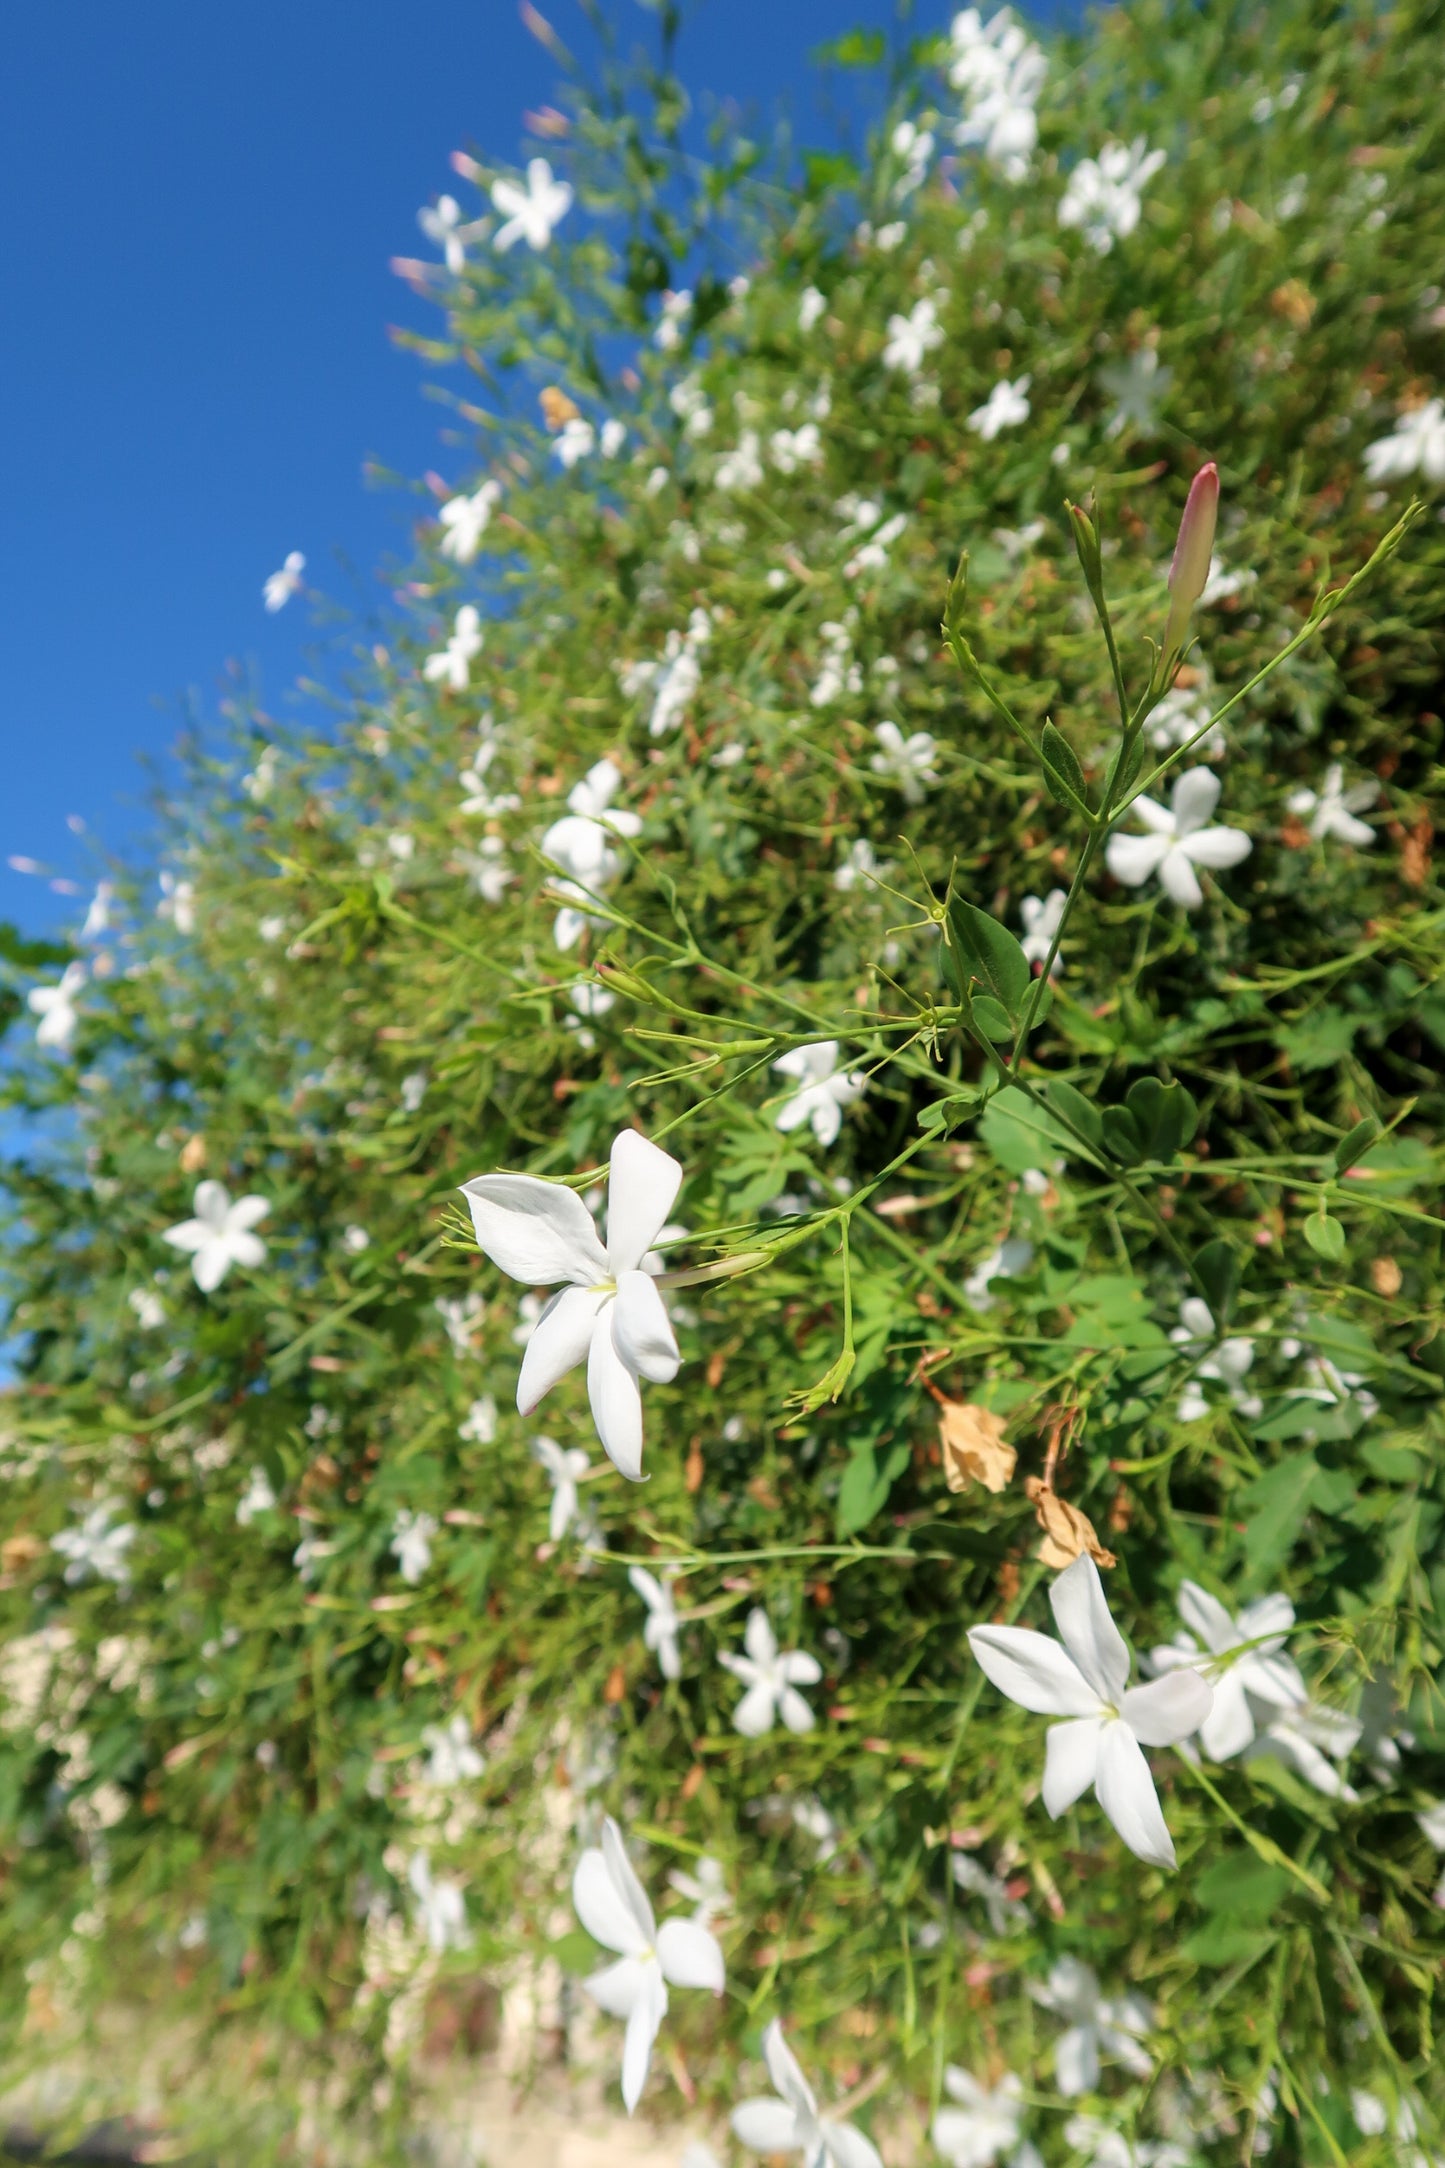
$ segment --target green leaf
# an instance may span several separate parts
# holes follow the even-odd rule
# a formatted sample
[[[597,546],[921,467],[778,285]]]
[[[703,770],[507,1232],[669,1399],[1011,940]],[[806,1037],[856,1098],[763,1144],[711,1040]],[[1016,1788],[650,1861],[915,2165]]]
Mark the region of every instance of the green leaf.
[[[1336,1174],[1342,1175],[1359,1161],[1381,1135],[1381,1125],[1374,1116],[1365,1116],[1336,1144],[1333,1155],[1333,1163]]]
[[[1045,781],[1051,795],[1057,803],[1092,818],[1083,771],[1073,748],[1051,720],[1046,720],[1042,734],[1039,753]]]
[[[1206,1297],[1217,1326],[1223,1327],[1232,1311],[1239,1278],[1238,1257],[1233,1245],[1224,1238],[1215,1238],[1200,1249],[1193,1258],[1194,1271],[1206,1292]]]
[[[1143,1144],[1138,1128],[1125,1107],[1110,1107],[1102,1110],[1101,1123],[1104,1143],[1110,1154],[1123,1165],[1133,1165],[1145,1157]]]
[[[1192,1138],[1198,1125],[1198,1107],[1191,1094],[1179,1083],[1164,1084],[1152,1076],[1136,1080],[1127,1095],[1126,1104],[1139,1132],[1146,1156],[1157,1161],[1169,1161]]]
[[[978,1028],[991,1042],[998,1043],[1010,1041],[1014,1033],[1014,1025],[1000,1003],[987,995],[977,995],[972,998],[971,1013]]]
[[[1059,1079],[1051,1079],[1045,1087],[1045,1095],[1051,1110],[1070,1123],[1095,1149],[1102,1149],[1104,1141],[1103,1125],[1098,1108],[1071,1084]]]
[[[886,41],[882,32],[861,28],[855,28],[815,48],[811,57],[817,64],[856,69],[875,67],[882,64],[886,56]]]
[[[975,906],[955,897],[948,905],[945,958],[953,957],[953,970],[961,999],[972,979],[999,1002],[1010,1018],[1017,1018],[1030,985],[1031,971],[1018,940],[999,922]]]
[[[1196,1964],[1222,1967],[1248,1962],[1263,1955],[1271,1948],[1274,1938],[1269,1932],[1256,1928],[1241,1927],[1224,1921],[1212,1919],[1186,1937],[1180,1946],[1181,1954]]]
[[[1286,1558],[1311,1508],[1314,1486],[1321,1472],[1312,1450],[1289,1455],[1244,1488],[1237,1501],[1245,1523],[1244,1549],[1250,1572],[1256,1579],[1269,1574]]]
[[[935,1102],[924,1108],[918,1116],[918,1127],[927,1132],[947,1132],[975,1115],[984,1101],[984,1095],[977,1090],[965,1090]]]
[[[1086,1150],[1049,1112],[1016,1087],[1009,1086],[993,1095],[982,1116],[979,1133],[982,1142],[1001,1166],[1013,1174],[1035,1169],[1047,1171],[1062,1154],[1078,1156]]]
[[[1306,1220],[1303,1229],[1307,1243],[1321,1258],[1336,1263],[1343,1257],[1345,1246],[1345,1233],[1342,1223],[1321,1209]]]
[[[840,1537],[855,1534],[870,1523],[883,1508],[894,1483],[910,1460],[909,1446],[902,1444],[890,1448],[881,1464],[873,1447],[869,1444],[854,1452],[844,1471],[837,1502],[837,1527]]]
[[[1288,1872],[1257,1858],[1253,1853],[1237,1850],[1215,1861],[1196,1879],[1194,1895],[1206,1910],[1239,1925],[1262,1926],[1270,1922],[1295,1885]]]

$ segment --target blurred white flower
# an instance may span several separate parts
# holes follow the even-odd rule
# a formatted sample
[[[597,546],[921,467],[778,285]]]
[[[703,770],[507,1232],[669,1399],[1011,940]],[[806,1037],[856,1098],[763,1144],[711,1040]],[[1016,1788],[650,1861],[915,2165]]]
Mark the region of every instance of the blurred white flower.
[[[401,1509],[395,1516],[392,1534],[388,1547],[396,1558],[402,1578],[409,1584],[418,1584],[431,1563],[431,1544],[440,1524],[430,1513]]]
[[[459,276],[465,266],[467,245],[473,240],[484,238],[489,228],[489,220],[465,221],[456,199],[445,192],[438,199],[436,205],[423,207],[418,213],[418,224],[425,236],[441,249],[447,269],[454,276]]]
[[[954,2106],[941,2108],[934,2117],[931,2132],[933,2143],[952,2168],[994,2168],[995,2163],[1007,2162],[1011,2168],[1042,2168],[1042,2158],[1033,2146],[1020,2138],[1020,2128],[1024,2111],[1021,2080],[1009,2072],[991,2087],[952,2064],[944,2070],[943,2086]]]
[[[1248,1759],[1273,1756],[1284,1761],[1294,1772],[1326,1796],[1354,1802],[1359,1796],[1334,1765],[1346,1761],[1360,1740],[1363,1728],[1361,1721],[1342,1712],[1307,1701],[1280,1711],[1257,1735],[1248,1748]]]
[[[765,478],[757,431],[748,429],[742,432],[735,448],[721,459],[715,474],[716,487],[727,492],[743,491],[757,488]]]
[[[844,577],[853,581],[865,572],[883,570],[887,564],[889,550],[907,526],[907,514],[899,512],[875,527],[843,566]]]
[[[823,457],[821,434],[817,422],[807,422],[795,429],[781,429],[773,433],[769,440],[769,454],[773,464],[780,473],[791,475],[802,467],[820,465]]]
[[[64,1574],[65,1583],[74,1585],[89,1575],[124,1586],[130,1578],[127,1555],[139,1531],[133,1525],[113,1521],[120,1508],[114,1500],[100,1499],[83,1511],[79,1524],[51,1538],[51,1547],[68,1561]]]
[[[1198,1672],[1184,1668],[1131,1688],[1129,1652],[1113,1621],[1095,1562],[1084,1552],[1059,1574],[1048,1592],[1061,1642],[1029,1629],[989,1624],[969,1628],[969,1645],[986,1676],[1010,1699],[1031,1711],[1062,1719],[1048,1731],[1042,1797],[1048,1813],[1056,1819],[1090,1789],[1128,1848],[1151,1865],[1173,1868],[1175,1854],[1143,1747],[1175,1744],[1198,1731],[1213,1704],[1212,1688]]]
[[[1263,1400],[1243,1389],[1243,1381],[1253,1363],[1254,1342],[1248,1338],[1226,1338],[1196,1364],[1186,1384],[1176,1413],[1180,1422],[1200,1421],[1208,1412],[1209,1403],[1199,1388],[1199,1380],[1211,1380],[1227,1386],[1232,1406],[1249,1420],[1262,1414]],[[1170,1338],[1178,1347],[1206,1349],[1215,1340],[1216,1326],[1209,1307],[1200,1297],[1186,1297],[1180,1307],[1181,1324],[1171,1331]]]
[[[410,1073],[401,1080],[399,1094],[403,1110],[409,1114],[418,1113],[428,1087],[429,1079],[425,1071],[416,1071]]]
[[[679,1624],[672,1589],[673,1576],[665,1573],[660,1579],[641,1566],[632,1566],[628,1575],[631,1586],[643,1600],[647,1611],[643,1634],[644,1646],[656,1655],[664,1678],[675,1681],[681,1677],[681,1660],[678,1640]]]
[[[826,621],[818,628],[823,652],[818,675],[810,691],[810,703],[815,709],[830,705],[845,693],[854,694],[861,692],[863,683],[861,666],[853,659],[851,634],[847,625],[834,621]]]
[[[466,793],[458,809],[465,815],[494,819],[521,806],[521,798],[514,793],[495,792],[489,786],[487,778],[500,749],[496,740],[484,736],[473,755],[470,765],[459,771],[459,778]]]
[[[703,1854],[697,1859],[694,1873],[674,1869],[668,1876],[669,1887],[694,1906],[693,1916],[702,1926],[711,1927],[715,1921],[731,1913],[733,1906],[722,1866],[715,1858]]]
[[[1028,894],[1020,900],[1020,914],[1024,928],[1024,935],[1020,945],[1024,955],[1030,964],[1044,965],[1058,933],[1067,899],[1065,890],[1054,888],[1045,899]],[[1062,956],[1055,956],[1051,975],[1058,977],[1063,969]]]
[[[466,1441],[482,1445],[493,1443],[497,1433],[497,1410],[495,1400],[489,1395],[483,1395],[473,1400],[463,1421],[458,1427],[458,1435]]]
[[[1377,783],[1370,782],[1344,789],[1342,764],[1332,763],[1327,770],[1319,791],[1302,789],[1292,793],[1287,802],[1289,812],[1301,818],[1308,817],[1310,834],[1317,841],[1332,837],[1361,848],[1374,845],[1375,831],[1356,815],[1375,803],[1379,795]]]
[[[506,860],[506,847],[501,837],[484,835],[473,852],[458,854],[457,865],[470,878],[482,900],[493,905],[499,903],[515,877]]]
[[[435,1954],[467,1948],[470,1941],[463,1896],[457,1884],[445,1878],[432,1878],[428,1854],[420,1852],[411,1857],[406,1876],[417,1902],[417,1924],[429,1949]]]
[[[1110,364],[1099,370],[1099,382],[1116,402],[1115,412],[1106,427],[1106,437],[1117,437],[1128,429],[1145,436],[1157,433],[1160,406],[1173,380],[1173,371],[1162,365],[1156,348],[1146,346],[1138,349],[1123,362]]]
[[[474,560],[502,493],[500,482],[488,478],[473,494],[459,494],[442,504],[438,517],[443,533],[439,546],[440,553],[462,565]]]
[[[247,1488],[238,1502],[236,1510],[236,1520],[239,1525],[248,1525],[258,1514],[272,1510],[277,1502],[276,1495],[264,1468],[252,1467]]]
[[[1218,775],[1203,767],[1186,770],[1175,783],[1168,809],[1145,794],[1134,799],[1129,809],[1141,818],[1150,832],[1143,836],[1113,834],[1105,847],[1108,871],[1124,885],[1139,886],[1155,875],[1171,899],[1186,909],[1196,909],[1204,898],[1195,870],[1196,865],[1219,871],[1239,864],[1252,850],[1251,839],[1240,830],[1206,825],[1222,791]]]
[[[342,1230],[342,1246],[349,1255],[359,1255],[369,1247],[371,1239],[368,1230],[357,1224],[350,1224]]]
[[[921,369],[929,353],[942,343],[945,334],[937,319],[937,302],[933,296],[923,296],[907,316],[895,314],[888,319],[887,337],[882,356],[884,366],[914,376]]]
[[[185,937],[193,933],[195,926],[195,887],[191,881],[178,878],[167,870],[160,873],[159,880],[161,899],[157,906],[157,916],[174,924],[177,933]]]
[[[491,201],[505,221],[498,229],[493,244],[498,252],[507,253],[521,239],[535,252],[548,247],[553,231],[573,204],[573,191],[569,184],[555,179],[548,161],[539,157],[528,161],[525,189],[512,181],[498,178],[491,187]]]
[[[805,334],[809,333],[826,313],[828,300],[818,288],[809,285],[800,296],[798,310],[798,323],[800,331]]]
[[[114,897],[114,886],[109,881],[101,880],[97,885],[81,929],[81,939],[95,939],[111,929],[111,907]]]
[[[746,1686],[746,1691],[733,1716],[734,1728],[746,1737],[759,1737],[770,1731],[779,1718],[790,1731],[801,1734],[814,1728],[814,1712],[796,1688],[818,1683],[823,1675],[817,1659],[802,1651],[780,1652],[770,1621],[762,1608],[754,1608],[749,1614],[744,1637],[745,1655],[721,1652],[717,1660]]]
[[[453,630],[444,648],[427,656],[423,664],[423,676],[426,682],[443,684],[454,692],[465,691],[470,681],[470,664],[485,645],[479,610],[473,605],[465,604],[457,612]]]
[[[127,1296],[128,1305],[135,1315],[141,1329],[147,1331],[157,1330],[164,1323],[167,1313],[161,1298],[152,1291],[145,1289],[134,1289]]]
[[[870,760],[871,770],[895,783],[909,804],[917,805],[922,802],[926,787],[939,780],[934,764],[937,749],[934,737],[926,732],[913,733],[905,740],[899,726],[890,720],[876,726],[874,735],[880,749]]]
[[[1110,252],[1117,238],[1125,238],[1135,230],[1141,217],[1143,188],[1166,161],[1163,150],[1149,151],[1141,135],[1130,146],[1107,142],[1097,158],[1082,159],[1070,176],[1058,213],[1060,225],[1081,229],[1085,240],[1099,254]]]
[[[1027,1909],[1021,1902],[1009,1896],[1007,1885],[1000,1875],[991,1873],[966,1853],[955,1852],[951,1858],[954,1884],[963,1892],[982,1898],[993,1935],[1002,1936],[1014,1926],[1027,1920]]]
[[[959,147],[978,147],[987,161],[1012,183],[1024,179],[1037,139],[1036,104],[1048,71],[1045,56],[1016,22],[1009,7],[998,10],[985,26],[977,9],[971,7],[957,13],[951,25],[950,81],[963,97],[963,115],[954,132]]]
[[[549,1539],[558,1543],[580,1514],[579,1480],[590,1472],[590,1463],[586,1452],[580,1448],[563,1448],[548,1436],[538,1436],[534,1441],[534,1455],[547,1473],[553,1488],[549,1512]]]
[[[1367,477],[1372,483],[1400,480],[1418,471],[1429,483],[1445,483],[1445,400],[1436,397],[1400,415],[1392,434],[1369,445],[1363,455]]]
[[[845,893],[864,886],[872,887],[872,878],[879,872],[879,863],[871,845],[866,839],[860,838],[854,841],[833,874],[833,887]]]
[[[1140,2043],[1152,2027],[1150,2005],[1136,1993],[1110,1999],[1101,1995],[1099,1981],[1092,1968],[1077,1958],[1065,1957],[1055,1963],[1044,1982],[1029,1985],[1032,1998],[1062,2020],[1066,2027],[1055,2047],[1055,2073],[1059,2092],[1068,2099],[1097,2089],[1101,2073],[1101,2055],[1108,2055],[1138,2079],[1150,2076],[1154,2061]]]
[[[799,2151],[804,2157],[803,2168],[883,2168],[882,2160],[872,2142],[851,2123],[837,2122],[819,2113],[816,2097],[784,2038],[780,2023],[774,2019],[763,2033],[762,2046],[765,2063],[777,2097],[745,2099],[733,2112],[730,2123],[735,2136],[749,2149],[766,2155]]]
[[[476,1336],[485,1315],[485,1304],[478,1291],[470,1290],[464,1297],[436,1297],[434,1308],[444,1325],[453,1355],[462,1361],[474,1352]]]
[[[42,986],[31,989],[27,995],[27,1004],[32,1013],[41,1019],[36,1031],[36,1042],[39,1046],[61,1050],[68,1048],[80,1020],[75,998],[88,982],[88,973],[84,964],[74,960],[66,968],[60,980],[53,986]]]
[[[789,1050],[771,1064],[774,1072],[796,1081],[797,1089],[776,1112],[773,1124],[785,1134],[807,1122],[819,1144],[826,1148],[835,1141],[840,1131],[842,1111],[866,1090],[866,1080],[859,1074],[837,1072],[838,1044],[831,1040]]]
[[[1205,1753],[1217,1762],[1242,1752],[1255,1739],[1259,1704],[1269,1713],[1300,1707],[1309,1699],[1304,1682],[1295,1664],[1281,1652],[1294,1619],[1294,1607],[1284,1595],[1268,1595],[1249,1603],[1235,1617],[1196,1583],[1187,1579],[1180,1584],[1179,1612],[1187,1630],[1151,1652],[1150,1665],[1158,1674],[1189,1667],[1198,1671],[1214,1685],[1214,1701],[1197,1734]]]
[[[992,1281],[997,1278],[1009,1278],[1019,1276],[1028,1270],[1034,1258],[1034,1245],[1026,1239],[1015,1237],[1004,1240],[985,1256],[967,1277],[963,1285],[964,1297],[974,1309],[984,1311],[992,1308],[996,1299],[990,1291]]]
[[[199,1183],[193,1197],[194,1218],[166,1229],[163,1238],[167,1243],[192,1257],[192,1274],[197,1288],[209,1294],[223,1282],[233,1264],[253,1269],[263,1262],[267,1253],[265,1242],[251,1230],[270,1210],[269,1200],[253,1193],[233,1201],[223,1183],[209,1178]]]
[[[267,577],[263,585],[264,605],[268,613],[275,614],[291,599],[302,590],[306,558],[300,551],[291,551],[286,557],[281,568]]]
[[[1223,755],[1227,743],[1223,727],[1217,724],[1207,730],[1212,707],[1206,674],[1205,683],[1187,688],[1177,686],[1164,694],[1149,714],[1145,727],[1148,742],[1157,750],[1166,751],[1186,745],[1200,732],[1195,749],[1205,757],[1214,759]]]
[[[611,801],[622,782],[621,772],[612,761],[604,759],[596,763],[568,795],[568,813],[550,826],[541,837],[540,851],[563,869],[566,878],[553,881],[554,890],[569,900],[558,913],[553,939],[563,951],[575,945],[592,914],[587,907],[591,897],[602,892],[623,869],[623,855],[615,849],[615,838],[631,839],[641,832],[641,817],[626,809],[611,809]]]
[[[443,1725],[426,1725],[420,1732],[420,1744],[429,1754],[424,1780],[430,1787],[447,1788],[480,1778],[485,1772],[485,1759],[474,1745],[469,1724],[465,1716],[458,1711]]]
[[[668,2007],[668,1986],[707,1988],[720,1995],[725,1983],[723,1956],[715,1937],[696,1920],[669,1919],[658,1928],[651,1906],[627,1858],[618,1824],[609,1816],[603,1822],[600,1847],[584,1850],[573,1877],[573,1901],[580,1923],[604,1948],[618,1953],[618,1961],[583,1981],[584,1988],[606,2013],[626,2021],[622,2069],[622,2093],[629,2115],[636,2107],[648,2075],[652,2047]]]
[[[917,191],[926,177],[935,147],[935,135],[909,118],[896,123],[890,137],[890,146],[894,156],[901,161],[904,169],[895,185],[894,196],[900,202]]]
[[[1031,410],[1027,394],[1032,378],[1027,374],[1016,380],[1000,380],[993,388],[987,401],[968,415],[968,425],[986,441],[992,441],[1005,428],[1016,426],[1028,418]]]
[[[693,310],[693,295],[690,289],[664,292],[659,317],[654,333],[655,344],[661,351],[673,351],[680,345],[684,328]]]

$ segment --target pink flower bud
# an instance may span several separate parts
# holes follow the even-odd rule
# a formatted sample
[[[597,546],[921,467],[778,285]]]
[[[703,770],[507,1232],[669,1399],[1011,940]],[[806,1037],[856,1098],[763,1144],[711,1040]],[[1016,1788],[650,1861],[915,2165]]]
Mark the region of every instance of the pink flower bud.
[[[1180,654],[1185,644],[1192,612],[1207,584],[1215,534],[1220,485],[1216,464],[1211,461],[1198,471],[1192,482],[1181,523],[1169,575],[1170,605],[1163,646],[1165,659]]]

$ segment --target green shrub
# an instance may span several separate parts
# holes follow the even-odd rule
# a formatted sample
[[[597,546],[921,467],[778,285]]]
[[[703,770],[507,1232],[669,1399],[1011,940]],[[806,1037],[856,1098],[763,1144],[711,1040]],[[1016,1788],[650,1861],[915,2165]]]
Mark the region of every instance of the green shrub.
[[[423,504],[386,643],[350,650],[345,700],[314,699],[292,727],[240,711],[171,797],[161,911],[151,873],[125,871],[65,996],[12,1026],[7,1102],[44,1118],[8,1171],[7,1272],[20,1375],[6,1406],[0,1987],[19,2068],[49,2014],[120,1999],[284,2032],[400,2129],[415,2042],[481,1978],[573,2026],[598,1953],[565,1901],[576,1856],[615,1815],[653,1892],[720,1861],[727,1995],[675,1997],[649,2101],[698,2085],[722,2117],[771,2018],[901,2162],[959,2070],[1022,2081],[1023,2134],[1047,2161],[1429,2161],[1438,2149],[1441,1807],[1441,889],[1432,858],[1445,595],[1440,8],[1211,4],[1107,15],[1081,44],[1008,56],[994,32],[901,52],[886,85],[867,37],[834,48],[874,99],[867,152],[793,158],[716,125],[703,156],[672,61],[568,72],[566,141],[541,144],[577,192],[545,248],[470,233],[460,273],[400,267],[446,310],[444,337],[418,345],[452,390],[459,509]],[[509,1169],[598,1194],[615,1139],[638,1129],[686,1176],[663,1255],[682,1368],[645,1386],[641,1486],[608,1466],[576,1370],[525,1417],[512,1408],[533,1294],[479,1254],[458,1186]],[[1085,1546],[1138,1656],[1212,1623],[1226,1649],[1204,1753],[1150,1749],[1179,1871],[1129,1850],[1091,1794],[1049,1818],[1040,1721],[988,1683],[966,1637],[992,1620],[1047,1627],[1046,1582]],[[1164,579],[1191,476],[1212,458],[1223,480],[1217,564],[1175,685]],[[813,1727],[740,1732],[736,1658],[755,1610],[792,1651]],[[1195,770],[1180,806],[1236,840],[1178,851],[1127,802]],[[675,1573],[680,1676],[659,1668],[667,1637],[628,1572]],[[668,1353],[634,1282],[624,1343],[661,1376]],[[628,1387],[613,1374],[604,1422],[625,1461]],[[1004,113],[983,96],[999,56],[1016,71]],[[290,2144],[279,2093],[255,2145]]]

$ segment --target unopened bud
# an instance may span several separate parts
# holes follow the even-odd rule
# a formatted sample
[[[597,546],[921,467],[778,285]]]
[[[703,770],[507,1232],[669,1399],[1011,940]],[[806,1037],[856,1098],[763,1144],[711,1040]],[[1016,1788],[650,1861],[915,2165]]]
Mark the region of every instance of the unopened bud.
[[[1164,663],[1177,658],[1185,646],[1191,615],[1207,584],[1213,552],[1220,487],[1217,467],[1211,460],[1196,474],[1190,488],[1169,573],[1170,607],[1163,645]]]
[[[1102,556],[1097,529],[1091,511],[1066,500],[1077,555],[1090,593],[1097,601],[1102,597]]]

